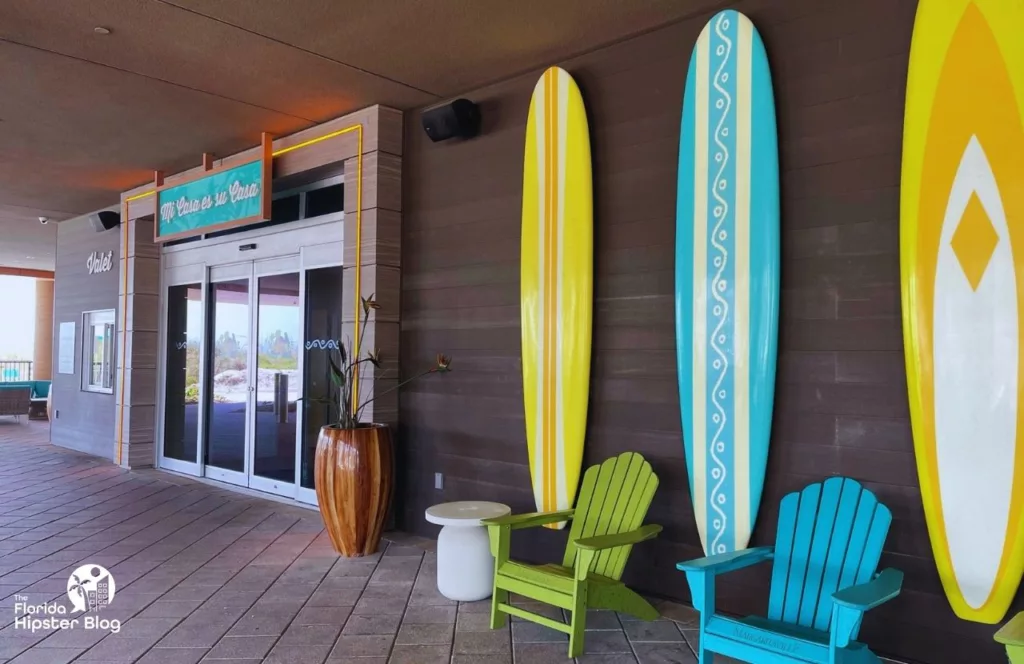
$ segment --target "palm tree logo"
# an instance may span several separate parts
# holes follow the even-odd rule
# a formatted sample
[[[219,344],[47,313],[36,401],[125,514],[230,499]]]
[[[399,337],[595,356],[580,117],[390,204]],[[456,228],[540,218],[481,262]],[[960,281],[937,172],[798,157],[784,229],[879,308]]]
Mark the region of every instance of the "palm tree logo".
[[[115,592],[115,586],[113,576],[102,566],[91,564],[86,564],[73,571],[68,580],[67,589],[67,595],[73,607],[72,614],[93,609],[98,610],[104,608],[112,602]]]
[[[73,614],[88,609],[88,593],[87,586],[92,585],[92,579],[81,573],[83,568],[79,568],[72,573],[68,585],[67,592],[74,608]]]

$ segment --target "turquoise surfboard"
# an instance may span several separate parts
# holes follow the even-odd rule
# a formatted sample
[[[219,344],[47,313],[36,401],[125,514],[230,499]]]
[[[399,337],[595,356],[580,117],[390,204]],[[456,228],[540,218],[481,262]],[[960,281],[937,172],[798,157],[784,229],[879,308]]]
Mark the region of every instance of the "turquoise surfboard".
[[[696,521],[705,553],[711,555],[747,548],[763,490],[769,447],[776,367],[778,328],[780,244],[779,180],[776,125],[770,72],[762,40],[750,20],[732,9],[715,14],[702,31],[690,59],[682,114],[677,198],[675,295],[678,376],[685,454]]]

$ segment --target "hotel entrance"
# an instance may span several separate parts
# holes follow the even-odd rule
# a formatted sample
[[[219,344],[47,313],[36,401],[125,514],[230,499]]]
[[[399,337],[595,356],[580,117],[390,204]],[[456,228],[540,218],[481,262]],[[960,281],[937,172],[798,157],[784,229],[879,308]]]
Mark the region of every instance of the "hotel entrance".
[[[162,381],[164,391],[159,463],[163,468],[314,503],[313,466],[318,431],[333,415],[321,400],[329,396],[329,354],[340,339],[342,291],[342,225],[336,214],[296,222],[283,232],[274,227],[165,248],[163,297],[166,324]],[[337,242],[322,241],[333,236]]]
[[[294,484],[296,463],[297,417],[296,412],[300,392],[301,282],[298,256],[211,268],[206,301],[207,333],[204,473],[211,478],[275,493],[290,493]]]

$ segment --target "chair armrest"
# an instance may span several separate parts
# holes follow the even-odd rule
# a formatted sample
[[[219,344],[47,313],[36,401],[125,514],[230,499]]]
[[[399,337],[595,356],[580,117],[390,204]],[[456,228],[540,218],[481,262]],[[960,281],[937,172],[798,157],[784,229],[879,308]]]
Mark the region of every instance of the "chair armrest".
[[[750,549],[740,550],[677,563],[677,569],[686,572],[710,573],[714,575],[730,572],[757,564],[772,559],[774,555],[773,547],[759,547]]]
[[[637,529],[623,533],[583,538],[575,541],[574,545],[578,549],[592,551],[597,551],[622,546],[634,544],[654,538],[663,530],[662,525],[650,524]]]
[[[997,642],[1007,645],[1024,645],[1024,612],[1018,612],[1016,616],[1009,621],[995,633],[994,638]]]
[[[481,525],[489,527],[492,526],[510,526],[512,530],[537,526],[552,523],[558,523],[572,518],[574,513],[573,509],[554,512],[540,512],[515,515],[511,515],[486,519],[481,520]]]
[[[904,575],[901,571],[890,568],[879,573],[872,581],[843,589],[833,593],[832,598],[835,604],[861,612],[869,610],[897,596],[900,592]]]

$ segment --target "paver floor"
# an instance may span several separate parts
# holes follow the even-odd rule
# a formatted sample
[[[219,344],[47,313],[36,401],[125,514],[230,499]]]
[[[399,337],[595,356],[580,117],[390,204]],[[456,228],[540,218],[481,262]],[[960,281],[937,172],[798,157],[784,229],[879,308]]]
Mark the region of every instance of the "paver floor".
[[[155,664],[325,664],[504,664],[560,663],[568,661],[566,635],[515,619],[499,630],[488,629],[489,602],[459,603],[444,598],[436,589],[436,561],[431,541],[391,533],[376,556],[343,560],[333,551],[316,511],[240,493],[158,471],[127,472],[103,460],[49,445],[47,423],[0,420],[0,664],[126,663]],[[576,661],[589,664],[694,663],[696,613],[686,607],[665,603],[659,607],[669,619],[642,623],[604,610],[589,615],[585,654]],[[70,573],[85,564],[105,566],[116,581],[111,605],[90,615],[120,622],[120,629],[30,629],[16,624],[16,604],[61,606],[72,617],[67,588]],[[559,619],[559,609],[533,604],[530,609]],[[718,656],[716,662],[736,661]]]

